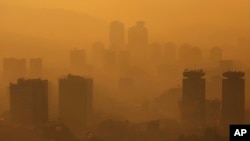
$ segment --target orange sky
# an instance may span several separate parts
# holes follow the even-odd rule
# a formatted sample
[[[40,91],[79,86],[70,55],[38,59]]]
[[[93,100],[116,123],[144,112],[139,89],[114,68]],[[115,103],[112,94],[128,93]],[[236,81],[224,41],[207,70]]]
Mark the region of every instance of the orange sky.
[[[206,30],[210,31],[219,29],[222,30],[226,30],[229,28],[249,28],[250,22],[250,9],[249,11],[250,4],[250,0],[34,0],[0,0],[0,3],[32,8],[39,8],[62,9],[84,13],[108,23],[113,20],[119,20],[125,23],[125,27],[127,28],[133,25],[138,20],[145,20],[150,33],[150,38],[153,42],[158,39],[162,40],[177,36],[179,37],[181,32],[185,30],[192,30],[182,34],[190,34],[191,31],[195,34],[208,34]]]
[[[188,23],[192,23],[207,22],[207,20],[213,19],[221,21],[229,21],[234,23],[238,22],[234,20],[245,18],[250,15],[250,11],[248,10],[250,6],[250,1],[246,0],[181,0],[35,0],[37,1],[31,0],[0,0],[4,3],[34,7],[59,8],[69,9],[71,10],[85,12],[93,16],[109,21],[114,19],[118,19],[130,23],[138,19],[144,19],[148,21],[168,21],[171,25],[171,21],[175,22],[178,21],[183,22],[189,19]]]

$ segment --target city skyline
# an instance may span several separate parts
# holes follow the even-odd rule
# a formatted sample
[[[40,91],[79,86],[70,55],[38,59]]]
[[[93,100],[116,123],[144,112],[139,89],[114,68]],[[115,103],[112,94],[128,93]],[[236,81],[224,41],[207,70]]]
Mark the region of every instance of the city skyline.
[[[230,136],[229,128],[234,124],[250,124],[250,75],[249,51],[250,41],[249,10],[250,2],[245,1],[207,0],[201,2],[196,0],[184,1],[179,0],[117,1],[113,0],[101,1],[82,1],[78,0],[66,1],[52,0],[25,1],[0,1],[0,18],[3,19],[0,25],[0,140],[9,141],[137,141],[228,141]]]

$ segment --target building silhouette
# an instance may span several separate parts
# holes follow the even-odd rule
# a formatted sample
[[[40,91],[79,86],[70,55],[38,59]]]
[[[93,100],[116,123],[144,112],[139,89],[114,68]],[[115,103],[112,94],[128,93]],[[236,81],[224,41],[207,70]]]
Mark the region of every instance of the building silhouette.
[[[129,27],[128,34],[128,44],[130,47],[137,48],[146,47],[148,44],[148,32],[146,27],[145,26],[145,22],[143,21],[137,21],[135,26],[134,26],[130,28]]]
[[[113,23],[112,21],[110,25],[109,36],[110,46],[110,50],[119,52],[121,50],[124,48],[125,40],[125,33],[124,24],[118,21],[113,21]]]
[[[224,79],[222,81],[222,122],[227,125],[230,124],[243,124],[245,120],[245,81],[243,77],[246,75],[242,72],[229,71],[224,73],[223,74]]]
[[[183,80],[182,99],[181,103],[182,119],[184,123],[185,124],[191,126],[191,125],[196,126],[201,126],[204,124],[205,120],[205,79],[203,78],[205,74],[203,71],[204,70],[185,70],[183,73],[184,78]]]
[[[85,78],[80,76],[68,74],[67,77],[59,79],[59,116],[62,121],[67,125],[72,128],[77,129],[86,127],[91,117],[92,109],[93,88],[93,80],[89,78]]]
[[[137,20],[136,25],[132,26],[134,27],[129,28],[128,33],[128,46],[131,53],[131,59],[133,60],[133,64],[131,65],[136,65],[142,67],[148,66],[147,65],[149,60],[148,55],[148,32],[144,21],[138,21]]]
[[[43,67],[42,58],[32,58],[34,59],[30,59],[29,69],[30,77],[35,78],[41,78],[43,73]]]
[[[86,65],[86,54],[85,50],[81,49],[77,49],[77,48],[73,50],[70,53],[70,65],[73,72],[76,73],[81,74],[83,70],[85,65]]]
[[[16,123],[23,124],[43,124],[47,122],[48,120],[48,82],[47,80],[35,79],[26,79],[28,80],[22,79],[18,79],[17,83],[15,84],[11,83],[10,86],[10,110],[11,120]]]
[[[4,82],[8,84],[11,82],[16,82],[18,78],[21,78],[26,77],[27,71],[27,66],[26,59],[7,58],[4,58],[3,61],[3,74]]]

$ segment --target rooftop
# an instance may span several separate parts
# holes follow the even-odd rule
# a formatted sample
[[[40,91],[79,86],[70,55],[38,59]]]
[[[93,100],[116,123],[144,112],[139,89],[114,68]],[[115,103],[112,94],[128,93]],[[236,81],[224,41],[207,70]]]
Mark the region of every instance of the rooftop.
[[[245,76],[245,73],[240,71],[228,71],[224,73],[223,72],[223,76],[229,78],[241,78]]]
[[[184,70],[183,75],[184,77],[193,78],[203,78],[201,77],[205,76],[205,72],[201,69],[197,70],[186,70],[188,69]]]

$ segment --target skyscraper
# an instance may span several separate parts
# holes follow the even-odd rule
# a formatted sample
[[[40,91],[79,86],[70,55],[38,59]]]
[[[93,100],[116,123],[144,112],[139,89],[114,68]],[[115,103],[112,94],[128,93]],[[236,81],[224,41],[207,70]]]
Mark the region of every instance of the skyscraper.
[[[87,126],[89,120],[92,112],[92,107],[93,87],[93,80],[89,78],[85,78],[80,76],[72,75],[69,74],[66,78],[63,78],[59,79],[59,116],[63,122],[72,128],[81,128]]]
[[[204,124],[205,120],[205,79],[203,78],[205,74],[202,70],[190,70],[192,71],[185,70],[183,74],[184,77],[183,82],[182,102],[181,104],[182,112],[182,116],[184,123],[186,123],[189,125],[201,126]]]
[[[222,81],[222,122],[227,125],[230,124],[242,124],[244,123],[245,113],[245,81],[243,77],[246,75],[242,72],[239,72],[230,71],[223,73],[223,75],[225,77]]]
[[[118,21],[113,21],[113,23],[112,21],[110,25],[109,36],[110,46],[110,50],[115,51],[120,51],[124,46],[125,41],[124,41],[125,39],[124,34],[125,36],[125,31],[123,23],[122,23]]]
[[[130,28],[129,27],[128,34],[128,45],[133,48],[139,48],[146,47],[148,44],[148,32],[146,27],[145,26],[145,22],[143,21],[140,21],[136,22],[136,25]]]
[[[22,79],[18,79],[17,85],[12,83],[10,85],[10,110],[11,120],[16,123],[23,124],[42,124],[47,122],[48,120],[48,82],[47,80],[35,79],[30,79],[26,80]]]
[[[29,72],[31,77],[34,78],[41,78],[42,76],[43,68],[42,59],[40,58],[32,58],[34,59],[30,59],[29,71],[31,72]]]
[[[144,21],[138,21],[133,27],[129,28],[128,33],[128,46],[131,52],[131,57],[133,61],[133,65],[135,65],[143,67],[147,66],[149,60],[148,55],[148,51],[149,51],[147,47],[148,45],[148,32]]]
[[[7,58],[3,59],[3,75],[5,83],[8,83],[17,81],[17,79],[21,78],[26,77],[27,72],[27,68],[26,59],[20,59],[10,58]]]

